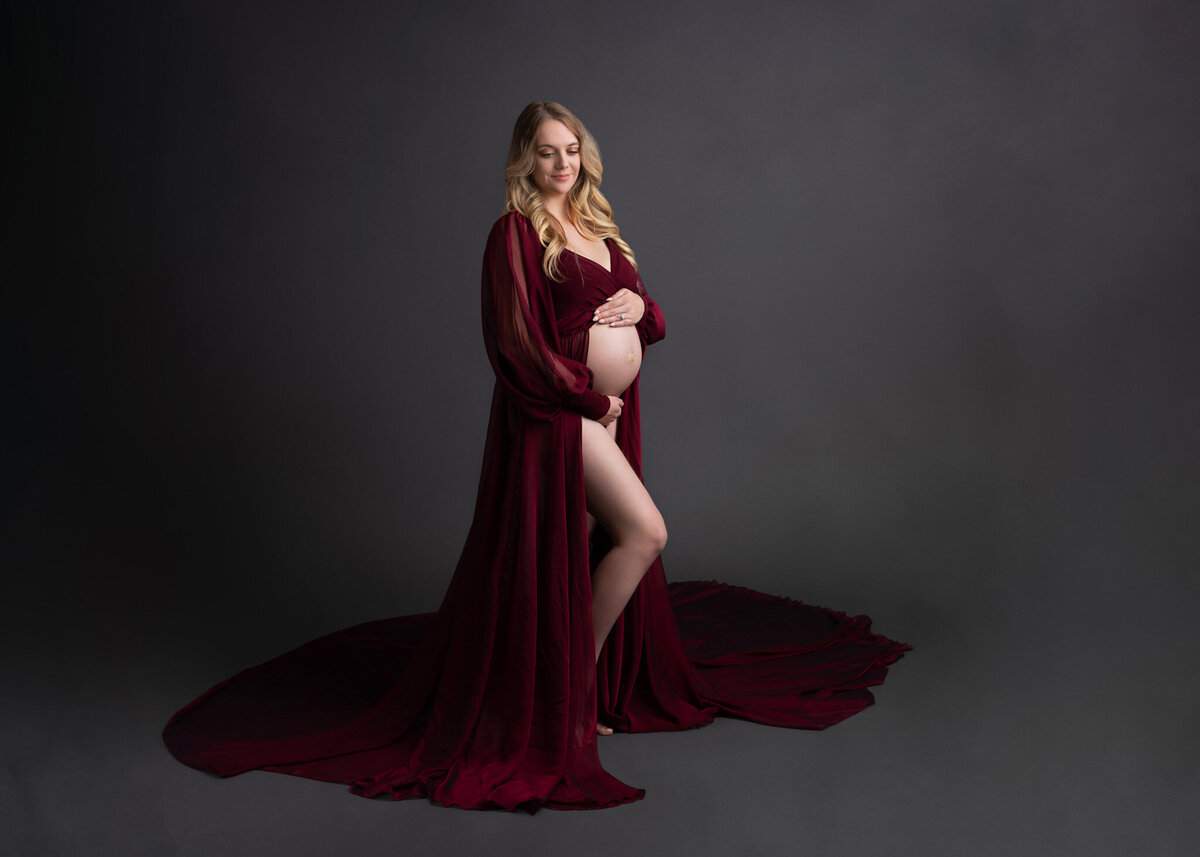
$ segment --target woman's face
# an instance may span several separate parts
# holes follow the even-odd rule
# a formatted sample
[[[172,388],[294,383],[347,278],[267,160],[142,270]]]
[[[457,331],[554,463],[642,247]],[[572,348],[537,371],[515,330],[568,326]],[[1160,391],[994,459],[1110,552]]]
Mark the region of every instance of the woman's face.
[[[574,186],[580,168],[579,142],[566,125],[557,120],[546,120],[536,134],[535,165],[532,178],[544,196],[556,196],[565,194]]]

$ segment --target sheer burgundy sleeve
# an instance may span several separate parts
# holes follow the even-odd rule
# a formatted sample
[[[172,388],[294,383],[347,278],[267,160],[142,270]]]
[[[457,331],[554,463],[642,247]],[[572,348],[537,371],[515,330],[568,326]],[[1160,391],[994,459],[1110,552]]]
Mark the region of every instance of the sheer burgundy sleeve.
[[[541,244],[528,220],[513,211],[498,219],[489,236],[483,263],[482,296],[483,332],[488,355],[497,377],[509,392],[511,400],[530,418],[552,420],[566,407],[592,419],[598,419],[609,411],[609,399],[591,389],[592,374],[586,365],[558,353],[557,331],[548,286],[541,268]]]
[[[645,312],[636,326],[644,348],[649,345],[662,340],[665,336],[665,321],[661,310],[654,300],[647,294],[640,276],[637,277],[636,288],[645,303]]]

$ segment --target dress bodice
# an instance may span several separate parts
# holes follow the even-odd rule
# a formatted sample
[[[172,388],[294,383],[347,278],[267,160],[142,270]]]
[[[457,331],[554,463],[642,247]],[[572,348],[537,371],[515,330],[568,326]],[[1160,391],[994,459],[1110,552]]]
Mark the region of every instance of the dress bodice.
[[[621,288],[627,288],[639,294],[643,293],[636,270],[610,240],[606,239],[605,244],[608,251],[610,271],[591,259],[575,253],[568,248],[563,250],[558,262],[561,281],[549,281],[559,335],[590,325],[594,310],[606,299]]]

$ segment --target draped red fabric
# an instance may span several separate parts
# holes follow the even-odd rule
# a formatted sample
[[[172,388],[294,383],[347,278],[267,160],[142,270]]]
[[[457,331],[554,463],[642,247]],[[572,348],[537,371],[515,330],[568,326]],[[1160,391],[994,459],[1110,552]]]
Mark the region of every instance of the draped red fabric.
[[[345,784],[362,796],[420,797],[463,808],[601,808],[639,799],[644,793],[605,772],[597,755],[596,718],[624,731],[671,730],[701,726],[719,714],[796,728],[824,728],[872,704],[869,687],[883,681],[887,667],[910,647],[870,632],[870,621],[714,582],[666,583],[660,559],[654,562],[619,620],[594,667],[589,570],[608,545],[602,530],[588,546],[579,421],[606,413],[608,400],[591,390],[584,335],[559,335],[551,287],[541,268],[542,246],[526,218],[511,212],[497,221],[488,239],[483,272],[484,339],[496,381],[473,522],[443,603],[436,613],[371,622],[328,635],[222,682],[178,712],[163,730],[167,747],[184,764],[224,776],[263,769]],[[636,379],[625,396],[617,443],[640,476],[640,419]],[[645,296],[647,313],[637,327],[644,347],[664,337],[663,314],[637,279],[631,284]]]

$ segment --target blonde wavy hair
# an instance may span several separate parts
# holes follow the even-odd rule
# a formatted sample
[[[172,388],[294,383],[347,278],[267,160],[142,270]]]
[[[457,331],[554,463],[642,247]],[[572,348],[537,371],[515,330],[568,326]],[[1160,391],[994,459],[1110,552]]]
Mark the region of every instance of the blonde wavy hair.
[[[567,244],[565,235],[559,223],[545,208],[541,193],[532,177],[535,168],[537,132],[545,121],[554,120],[562,122],[579,141],[581,169],[568,195],[568,211],[571,222],[583,235],[601,239],[612,238],[622,254],[636,269],[637,265],[632,249],[620,236],[620,230],[612,219],[611,205],[599,190],[603,169],[597,144],[582,122],[564,106],[555,102],[533,102],[526,106],[516,120],[505,169],[506,193],[506,211],[517,211],[529,219],[544,247],[543,268],[548,278],[559,280],[558,261]]]

